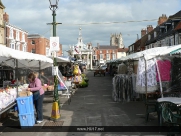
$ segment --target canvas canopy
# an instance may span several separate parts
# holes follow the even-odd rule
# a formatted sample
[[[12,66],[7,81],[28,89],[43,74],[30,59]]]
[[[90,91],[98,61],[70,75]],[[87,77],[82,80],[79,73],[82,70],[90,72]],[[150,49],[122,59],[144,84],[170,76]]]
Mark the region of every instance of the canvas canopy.
[[[109,63],[113,62],[122,61],[131,60],[129,59],[134,60],[140,59],[139,58],[144,56],[146,60],[148,60],[154,58],[158,56],[162,56],[176,53],[177,52],[181,52],[181,44],[177,45],[171,46],[157,47],[149,49],[139,52],[131,54],[127,56],[116,59],[109,62]]]
[[[0,45],[0,61],[1,65],[4,65],[9,66],[15,68],[13,67],[22,68],[34,68],[43,69],[52,66],[53,62],[53,60],[52,59],[47,57],[43,55],[35,54],[12,49],[5,46],[1,44]]]
[[[61,57],[57,57],[57,62],[70,62],[72,61],[68,58],[70,57],[63,57],[59,56]]]

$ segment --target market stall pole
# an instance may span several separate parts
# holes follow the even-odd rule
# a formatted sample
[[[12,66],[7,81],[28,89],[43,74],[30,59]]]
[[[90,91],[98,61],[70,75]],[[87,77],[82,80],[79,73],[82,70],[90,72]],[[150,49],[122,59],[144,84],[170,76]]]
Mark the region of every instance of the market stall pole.
[[[49,0],[50,4],[50,10],[52,10],[53,22],[51,23],[47,23],[53,25],[53,39],[51,36],[50,43],[50,48],[52,47],[51,51],[52,51],[54,57],[53,58],[54,74],[54,98],[52,108],[51,118],[54,120],[56,120],[60,118],[60,102],[58,92],[58,80],[57,73],[58,69],[56,57],[56,51],[59,51],[59,37],[56,37],[56,25],[58,24],[62,24],[60,23],[56,23],[56,11],[58,8],[58,1],[60,0]]]

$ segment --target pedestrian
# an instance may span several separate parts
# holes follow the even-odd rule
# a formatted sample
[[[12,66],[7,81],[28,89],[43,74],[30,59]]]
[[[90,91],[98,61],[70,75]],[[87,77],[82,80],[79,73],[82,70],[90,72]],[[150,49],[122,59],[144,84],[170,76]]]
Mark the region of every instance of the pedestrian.
[[[34,103],[37,115],[36,119],[36,123],[38,124],[43,122],[43,105],[44,91],[42,87],[42,85],[41,81],[34,73],[30,73],[28,76],[29,84],[27,91],[31,91],[33,94],[33,103]]]

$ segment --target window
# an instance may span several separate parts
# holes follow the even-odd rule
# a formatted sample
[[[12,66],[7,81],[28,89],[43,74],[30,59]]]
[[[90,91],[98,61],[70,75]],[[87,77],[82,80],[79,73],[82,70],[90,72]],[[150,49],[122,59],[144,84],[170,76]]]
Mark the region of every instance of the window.
[[[26,34],[22,33],[22,41],[25,42],[25,35]]]
[[[14,29],[10,28],[10,33],[9,37],[10,39],[14,39],[13,34],[13,30]]]
[[[23,47],[22,51],[26,52],[27,51],[26,46],[27,45],[23,45]]]
[[[102,53],[102,50],[100,50],[100,53]]]
[[[97,55],[94,55],[93,58],[93,60],[97,60]]]
[[[49,56],[49,48],[46,47],[46,56]]]
[[[32,44],[35,44],[35,40],[32,40]]]
[[[110,54],[106,54],[106,60],[110,60]]]
[[[114,53],[115,53],[114,49],[113,52]]]
[[[15,45],[16,44],[12,43],[10,44],[10,48],[15,49]]]
[[[155,30],[154,35],[154,39],[157,35],[157,32]]]
[[[172,29],[174,29],[174,22],[172,22]]]
[[[129,49],[129,51],[132,51],[132,46],[130,46]]]
[[[19,40],[19,31],[17,29],[16,34],[16,40],[20,41]]]
[[[100,60],[103,60],[103,54],[100,54]]]
[[[112,54],[112,58],[113,60],[116,59],[116,54]]]
[[[166,41],[166,46],[169,46],[169,38],[167,36]]]
[[[109,53],[109,50],[105,51],[108,53]]]
[[[36,53],[36,50],[34,49],[33,48],[31,52],[33,53]]]
[[[178,45],[179,44],[178,41],[178,34],[176,34],[175,37],[175,44]]]
[[[16,50],[20,50],[20,45],[19,42],[16,46]]]
[[[181,44],[181,35],[179,33],[179,44]]]
[[[151,35],[149,34],[148,36],[148,40],[150,40],[151,39]]]
[[[171,39],[169,39],[169,46],[171,46]]]
[[[172,37],[171,40],[171,46],[175,45],[174,44],[174,37]]]
[[[165,27],[165,32],[167,32],[167,24]]]

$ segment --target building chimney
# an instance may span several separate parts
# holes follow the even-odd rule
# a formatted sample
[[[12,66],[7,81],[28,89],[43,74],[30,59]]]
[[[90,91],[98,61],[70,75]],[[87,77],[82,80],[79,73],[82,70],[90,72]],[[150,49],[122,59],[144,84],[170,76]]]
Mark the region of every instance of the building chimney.
[[[5,12],[3,15],[3,21],[9,23],[9,15]]]
[[[141,36],[142,38],[145,34],[146,36],[146,29],[142,29],[141,32]]]
[[[166,14],[161,14],[163,15],[159,17],[158,21],[158,25],[159,25],[165,22],[165,20],[166,22],[168,18],[167,18]]]
[[[152,25],[148,25],[147,28],[147,33],[151,32],[153,30],[153,26]]]

